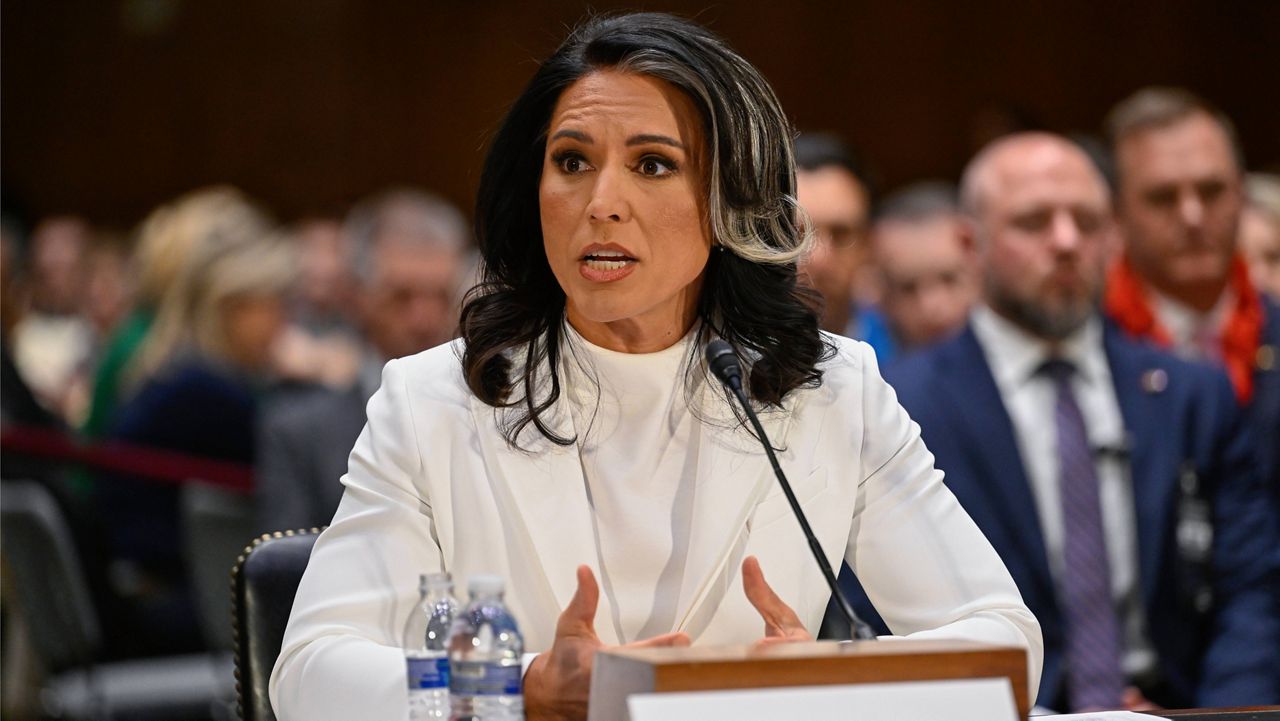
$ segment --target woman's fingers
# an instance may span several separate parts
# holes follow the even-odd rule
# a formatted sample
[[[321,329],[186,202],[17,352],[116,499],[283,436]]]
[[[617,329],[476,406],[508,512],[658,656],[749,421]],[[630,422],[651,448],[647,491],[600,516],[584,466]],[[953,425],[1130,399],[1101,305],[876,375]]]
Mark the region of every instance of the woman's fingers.
[[[744,590],[748,599],[765,621],[765,638],[779,637],[791,640],[810,640],[810,636],[795,612],[776,594],[766,581],[757,559],[752,555],[743,560],[742,573]]]
[[[679,647],[690,646],[690,639],[686,632],[673,632],[647,639],[630,643],[623,646],[625,648]]]

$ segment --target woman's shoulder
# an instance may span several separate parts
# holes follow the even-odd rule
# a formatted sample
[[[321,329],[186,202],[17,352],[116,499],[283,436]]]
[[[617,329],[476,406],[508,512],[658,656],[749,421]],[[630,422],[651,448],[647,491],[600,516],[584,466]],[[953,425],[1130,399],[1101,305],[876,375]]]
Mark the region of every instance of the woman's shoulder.
[[[878,376],[879,372],[873,349],[867,343],[823,331],[821,333],[823,342],[832,350],[818,365],[818,369],[823,373],[823,384],[842,385],[851,383],[861,385],[866,375],[870,373]]]
[[[461,357],[464,347],[462,339],[457,339],[415,354],[389,361],[384,368],[381,388],[390,393],[402,392],[408,394],[414,402],[434,402],[449,405],[466,405],[471,395],[462,372]]]

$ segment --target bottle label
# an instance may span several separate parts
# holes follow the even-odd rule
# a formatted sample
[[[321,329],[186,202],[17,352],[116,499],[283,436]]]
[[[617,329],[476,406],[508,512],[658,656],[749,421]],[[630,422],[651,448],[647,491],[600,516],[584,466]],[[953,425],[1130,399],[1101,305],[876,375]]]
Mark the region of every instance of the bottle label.
[[[473,662],[455,662],[453,669],[451,691],[455,694],[473,696],[500,695],[520,695],[522,690],[521,664],[501,665],[497,663]]]
[[[408,689],[427,689],[448,688],[450,684],[450,665],[447,657],[437,657],[433,658],[406,658],[408,683]]]

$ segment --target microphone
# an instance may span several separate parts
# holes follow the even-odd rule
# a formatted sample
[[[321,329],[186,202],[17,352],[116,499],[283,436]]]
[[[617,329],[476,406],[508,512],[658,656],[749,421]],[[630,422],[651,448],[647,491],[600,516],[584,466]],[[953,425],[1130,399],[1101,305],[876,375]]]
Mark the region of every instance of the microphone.
[[[714,339],[707,344],[705,355],[708,367],[718,380],[731,390],[743,408],[764,449],[791,509],[800,525],[802,532],[843,617],[853,630],[855,638],[861,640],[875,640],[876,636],[868,624],[859,617],[839,587],[834,573],[824,554],[800,505],[778,461],[765,431],[742,388],[742,374],[740,361],[730,345],[722,339]]]

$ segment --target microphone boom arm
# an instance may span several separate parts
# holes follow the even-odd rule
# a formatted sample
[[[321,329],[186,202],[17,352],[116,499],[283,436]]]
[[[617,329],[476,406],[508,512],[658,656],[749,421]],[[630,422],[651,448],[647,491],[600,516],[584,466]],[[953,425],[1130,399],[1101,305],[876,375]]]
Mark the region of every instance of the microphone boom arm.
[[[740,367],[735,354],[724,340],[716,340],[709,344],[707,351],[708,364],[713,373],[733,394],[742,406],[764,449],[777,479],[792,510],[801,527],[803,534],[841,613],[853,632],[854,638],[860,640],[875,640],[876,636],[870,626],[857,615],[848,600],[840,590],[834,573],[778,461],[771,443],[765,431],[742,388]]]

